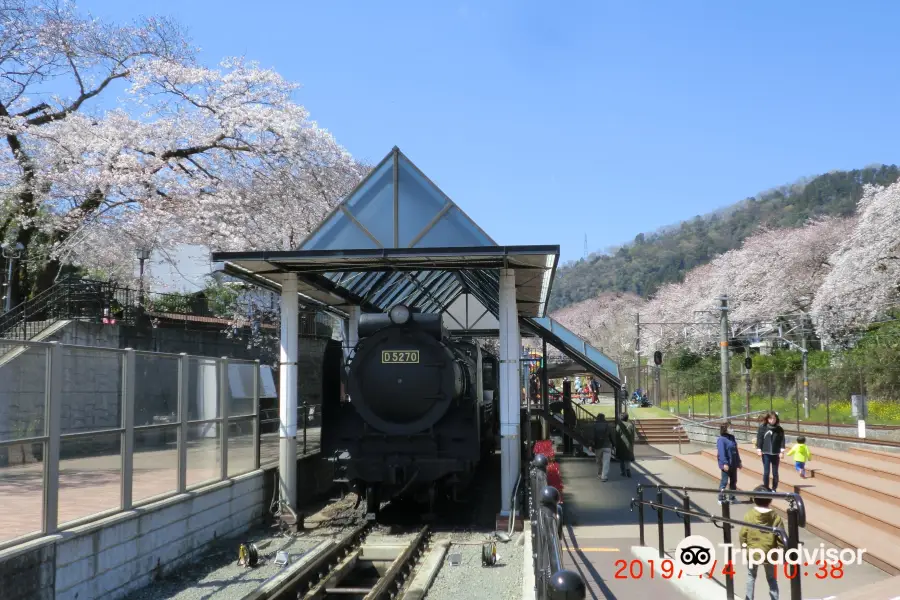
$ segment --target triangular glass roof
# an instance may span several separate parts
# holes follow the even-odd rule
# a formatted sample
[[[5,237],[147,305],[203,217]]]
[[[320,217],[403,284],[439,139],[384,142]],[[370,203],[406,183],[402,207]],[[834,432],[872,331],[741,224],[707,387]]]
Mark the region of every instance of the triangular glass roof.
[[[299,250],[316,250],[402,248],[471,247],[498,246],[487,234],[414,165],[396,146],[370,173],[365,179],[300,245]]]

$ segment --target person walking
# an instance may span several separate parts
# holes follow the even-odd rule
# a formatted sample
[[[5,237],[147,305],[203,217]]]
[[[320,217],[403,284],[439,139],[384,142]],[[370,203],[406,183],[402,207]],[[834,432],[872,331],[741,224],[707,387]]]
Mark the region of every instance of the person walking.
[[[594,444],[591,450],[596,456],[598,471],[598,477],[604,482],[608,480],[609,468],[612,448],[614,443],[613,434],[613,428],[610,423],[606,421],[604,413],[601,413],[597,415],[594,425]]]
[[[774,533],[745,526],[740,529],[739,540],[749,553],[753,550],[761,551],[766,558],[763,565],[769,588],[769,596],[771,600],[778,600],[779,596],[777,577],[777,565],[768,562],[768,554],[770,550],[784,546],[778,536]],[[753,497],[754,505],[746,514],[743,520],[747,523],[784,529],[784,523],[780,516],[770,507],[771,497]],[[748,571],[745,600],[753,600],[755,592],[755,582],[758,570],[758,565],[748,566]],[[753,492],[766,492],[771,491],[764,486],[758,486]]]
[[[720,489],[719,504],[723,504],[726,500],[725,490],[727,485],[730,490],[736,490],[738,470],[742,467],[741,460],[736,440],[732,433],[730,424],[722,424],[720,427],[720,435],[717,441],[717,449],[718,463],[721,473],[719,489]],[[732,503],[737,502],[736,496],[732,495],[730,499]]]
[[[758,429],[755,446],[758,455],[762,458],[763,466],[763,486],[775,491],[779,482],[779,464],[784,455],[785,443],[784,431],[780,424],[780,420],[776,412],[768,412],[764,416]],[[772,477],[772,483],[769,487],[769,475],[771,471]]]
[[[797,441],[787,453],[788,456],[794,455],[795,463],[795,468],[802,478],[806,478],[806,464],[811,460],[811,453],[807,445],[805,436],[798,436]]]
[[[634,461],[634,449],[635,427],[633,423],[629,421],[628,413],[624,412],[621,416],[618,424],[616,440],[616,453],[620,463],[620,470],[623,477],[631,477],[630,463]]]

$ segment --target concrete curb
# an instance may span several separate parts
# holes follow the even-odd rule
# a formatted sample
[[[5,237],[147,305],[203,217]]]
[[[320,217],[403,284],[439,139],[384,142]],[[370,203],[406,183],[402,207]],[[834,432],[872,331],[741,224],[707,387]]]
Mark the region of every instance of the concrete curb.
[[[524,600],[535,600],[536,596],[536,586],[534,568],[534,561],[532,543],[531,526],[531,522],[526,519],[522,535],[524,538],[524,548],[522,598]]]
[[[450,540],[441,540],[437,544],[428,554],[424,560],[422,567],[417,573],[404,597],[405,600],[422,600],[428,591],[437,575],[443,563],[444,558],[450,546]]]

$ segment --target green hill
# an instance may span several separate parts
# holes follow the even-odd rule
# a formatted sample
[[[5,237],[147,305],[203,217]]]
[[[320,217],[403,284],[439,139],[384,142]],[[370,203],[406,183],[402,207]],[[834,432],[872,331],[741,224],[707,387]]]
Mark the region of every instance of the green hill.
[[[900,179],[900,169],[896,166],[881,165],[853,171],[836,171],[762,193],[705,216],[699,216],[656,232],[638,234],[633,241],[608,253],[591,255],[588,259],[566,264],[559,268],[554,284],[549,307],[552,311],[607,291],[630,292],[649,298],[663,284],[682,280],[686,272],[729,250],[739,247],[743,240],[763,226],[778,228],[799,226],[811,218],[823,216],[851,216],[866,184],[888,185]]]

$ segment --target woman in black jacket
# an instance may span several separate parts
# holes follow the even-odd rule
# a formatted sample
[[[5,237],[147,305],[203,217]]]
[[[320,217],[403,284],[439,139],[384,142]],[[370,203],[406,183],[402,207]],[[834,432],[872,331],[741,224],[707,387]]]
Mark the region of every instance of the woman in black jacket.
[[[769,412],[764,415],[757,432],[756,445],[757,454],[763,459],[763,485],[775,491],[779,482],[778,471],[780,460],[784,456],[785,440],[784,431],[780,424],[780,420],[776,412]],[[772,485],[768,486],[770,469],[772,474]]]

